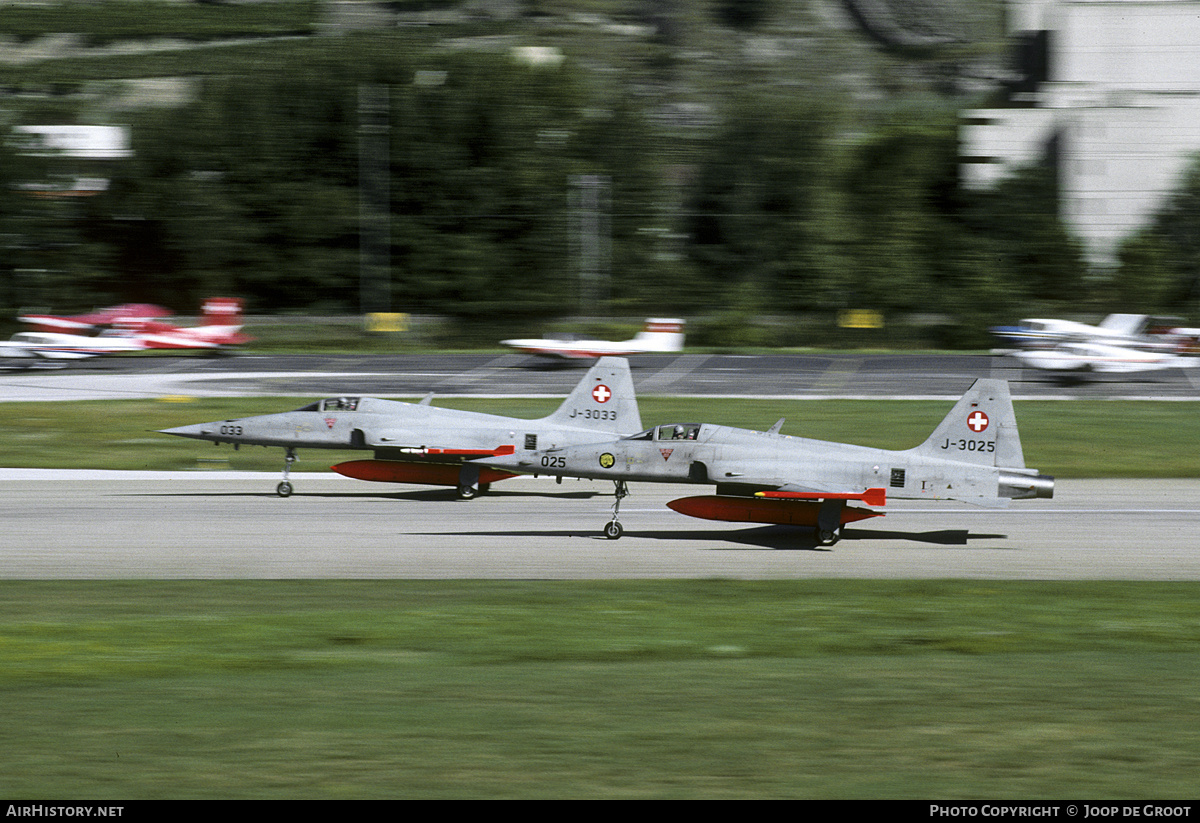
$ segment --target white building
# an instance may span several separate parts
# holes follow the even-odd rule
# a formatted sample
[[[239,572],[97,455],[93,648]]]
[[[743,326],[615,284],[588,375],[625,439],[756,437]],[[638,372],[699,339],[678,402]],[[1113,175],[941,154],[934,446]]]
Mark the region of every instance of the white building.
[[[1060,213],[1072,232],[1085,243],[1092,263],[1111,264],[1120,243],[1143,225],[1177,186],[1182,173],[1200,152],[1200,0],[1012,0],[1008,7],[1008,33],[1024,43],[1025,81],[1013,96],[1013,107],[964,112],[960,136],[961,169],[965,185],[979,187],[990,185],[1020,167],[1051,157],[1057,164],[1061,191]]]
[[[13,131],[21,142],[20,148],[27,153],[87,159],[120,159],[133,157],[129,127],[86,125],[54,125],[50,126],[16,126]]]

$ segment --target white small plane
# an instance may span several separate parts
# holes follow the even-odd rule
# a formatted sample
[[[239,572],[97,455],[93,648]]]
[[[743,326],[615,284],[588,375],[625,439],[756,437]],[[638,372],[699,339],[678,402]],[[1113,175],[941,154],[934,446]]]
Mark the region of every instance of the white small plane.
[[[1158,318],[1140,314],[1110,314],[1097,326],[1057,319],[1025,319],[1016,327],[997,327],[992,329],[993,334],[1016,348],[998,349],[993,352],[1011,357],[1024,367],[1062,374],[1126,374],[1196,366],[1197,360],[1184,354],[1192,349],[1190,333],[1196,330],[1176,328],[1170,323],[1171,318]]]
[[[1123,374],[1191,367],[1200,362],[1197,358],[1180,355],[1166,348],[1142,348],[1093,342],[1064,343],[1050,349],[1023,349],[1007,353],[1023,366],[1045,371],[1065,373],[1094,373]]]
[[[1050,347],[1066,342],[1103,342],[1119,344],[1135,341],[1147,334],[1152,320],[1148,315],[1120,313],[1107,315],[1097,326],[1068,320],[1041,318],[1029,318],[1020,320],[1018,326],[998,326],[991,329],[992,333],[1006,343],[1022,348]]]
[[[676,318],[652,318],[647,320],[642,330],[631,340],[618,342],[612,341],[577,339],[512,339],[500,341],[502,345],[533,355],[568,360],[581,360],[594,359],[605,356],[626,356],[645,353],[679,352],[683,349],[685,320]]]

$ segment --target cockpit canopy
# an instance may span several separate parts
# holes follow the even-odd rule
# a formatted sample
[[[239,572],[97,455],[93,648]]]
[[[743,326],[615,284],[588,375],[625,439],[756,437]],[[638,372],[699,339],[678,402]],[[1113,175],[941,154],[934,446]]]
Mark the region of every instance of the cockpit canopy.
[[[361,398],[357,397],[346,397],[341,397],[324,399],[310,404],[297,410],[304,412],[352,412],[357,411]]]
[[[689,424],[669,424],[655,427],[635,435],[632,435],[625,439],[634,440],[675,441],[693,441],[698,439],[702,424],[687,423]]]

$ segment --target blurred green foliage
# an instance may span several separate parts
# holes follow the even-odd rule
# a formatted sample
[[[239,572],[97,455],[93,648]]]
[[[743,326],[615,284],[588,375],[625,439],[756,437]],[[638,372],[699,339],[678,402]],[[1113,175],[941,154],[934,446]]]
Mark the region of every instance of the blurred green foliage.
[[[897,66],[932,74],[958,60],[959,51],[902,59],[873,49],[862,35],[831,34],[791,3],[719,2],[704,11],[683,4],[583,5],[650,34],[613,34],[598,24],[564,34],[569,15],[555,3],[531,4],[524,14],[412,28],[295,38],[322,29],[324,5],[288,2],[213,7],[125,1],[15,8],[0,32],[23,43],[40,32],[85,31],[91,43],[176,35],[196,42],[189,51],[62,58],[0,68],[0,78],[24,94],[0,126],[69,121],[88,116],[88,81],[184,75],[194,82],[191,99],[172,107],[134,107],[111,114],[130,126],[135,156],[105,169],[112,181],[103,197],[33,199],[19,188],[54,176],[53,165],[0,148],[0,309],[35,304],[66,312],[122,300],[157,302],[185,312],[218,292],[247,298],[249,312],[354,312],[360,309],[360,153],[364,143],[363,88],[386,88],[386,172],[366,172],[387,189],[386,234],[393,309],[458,318],[464,329],[511,319],[680,313],[696,319],[708,345],[844,344],[862,337],[833,327],[839,309],[881,311],[890,329],[915,313],[927,321],[871,344],[986,347],[986,326],[1033,313],[1100,313],[1128,307],[1185,314],[1194,301],[1195,239],[1188,191],[1200,191],[1196,175],[1148,235],[1133,240],[1116,271],[1089,272],[1080,246],[1058,219],[1053,175],[1033,167],[986,193],[959,187],[957,111],[971,102],[953,94],[916,93]],[[831,75],[828,60],[878,76],[866,82],[895,94],[869,103]],[[584,174],[606,180],[605,197],[594,214],[571,205],[576,183]],[[537,66],[514,58],[512,45],[563,43],[563,62]],[[767,59],[774,36],[816,31],[804,53]],[[606,241],[593,255],[602,280],[590,288],[580,283],[581,248],[602,235]],[[808,318],[781,334],[757,321],[765,315]],[[206,48],[204,43],[237,35],[237,48]],[[413,3],[405,8],[452,10],[456,3]],[[595,217],[597,235],[582,227]]]

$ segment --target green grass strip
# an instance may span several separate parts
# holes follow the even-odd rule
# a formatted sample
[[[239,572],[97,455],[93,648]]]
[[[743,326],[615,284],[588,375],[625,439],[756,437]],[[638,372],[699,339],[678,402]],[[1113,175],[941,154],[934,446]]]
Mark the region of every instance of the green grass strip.
[[[1200,746],[1195,683],[1200,673],[1200,619],[1196,584],[1085,582],[869,581],[579,581],[575,582],[348,581],[0,582],[0,691],[5,709],[0,788],[8,796],[34,799],[468,797],[739,798],[764,797],[918,798],[1192,798]]]

